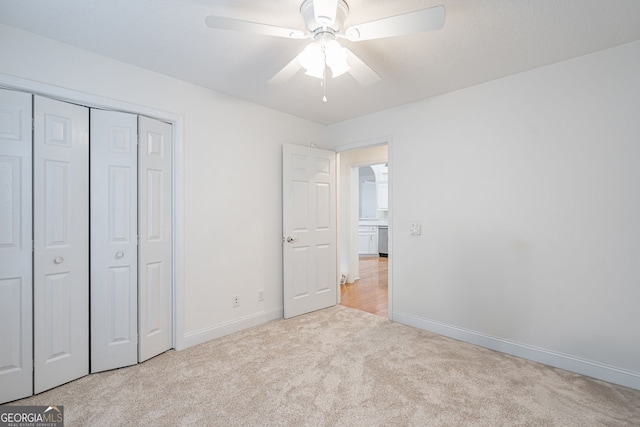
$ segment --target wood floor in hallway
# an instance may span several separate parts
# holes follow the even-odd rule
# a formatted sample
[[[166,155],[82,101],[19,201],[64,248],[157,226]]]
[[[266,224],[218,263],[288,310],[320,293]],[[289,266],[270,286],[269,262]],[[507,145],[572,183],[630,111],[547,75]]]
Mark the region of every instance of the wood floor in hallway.
[[[357,309],[385,317],[388,315],[388,258],[384,257],[361,257],[359,262],[360,274],[360,279],[350,284],[341,285],[341,305]]]

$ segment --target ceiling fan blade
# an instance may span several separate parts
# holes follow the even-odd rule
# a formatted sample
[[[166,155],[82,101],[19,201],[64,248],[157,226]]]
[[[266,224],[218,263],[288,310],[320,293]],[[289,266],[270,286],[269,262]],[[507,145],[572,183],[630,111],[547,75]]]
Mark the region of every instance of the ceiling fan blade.
[[[365,86],[373,85],[374,83],[378,82],[381,78],[377,73],[352,52],[348,48],[344,48],[347,53],[347,62],[351,68],[348,71],[359,83]]]
[[[358,41],[375,39],[402,35],[420,32],[427,32],[441,29],[444,24],[446,15],[444,6],[437,6],[429,8],[377,20],[349,27],[344,33],[347,38],[352,41]]]
[[[291,61],[274,76],[267,82],[270,84],[278,84],[283,83],[287,81],[291,78],[302,68],[300,64],[297,56]]]
[[[304,32],[297,30],[280,27],[259,23],[212,15],[208,15],[205,20],[207,26],[216,29],[223,29],[265,35],[297,39],[305,38]]]

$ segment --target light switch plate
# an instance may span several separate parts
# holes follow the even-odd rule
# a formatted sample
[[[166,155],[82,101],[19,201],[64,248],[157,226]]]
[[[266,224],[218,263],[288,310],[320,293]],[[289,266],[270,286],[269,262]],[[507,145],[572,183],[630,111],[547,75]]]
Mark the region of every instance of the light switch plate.
[[[410,225],[410,234],[413,235],[417,236],[421,235],[421,222],[419,221],[412,221]]]

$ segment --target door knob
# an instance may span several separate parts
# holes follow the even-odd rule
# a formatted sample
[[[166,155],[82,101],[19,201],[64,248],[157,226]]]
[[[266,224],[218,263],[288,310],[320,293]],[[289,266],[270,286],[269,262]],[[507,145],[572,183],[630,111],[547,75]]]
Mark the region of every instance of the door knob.
[[[62,264],[60,263],[64,262],[64,258],[62,257],[57,257],[54,259],[54,263],[57,264]]]
[[[286,239],[287,242],[289,243],[293,243],[298,241],[299,240],[298,238],[294,238],[290,236],[289,235]]]
[[[124,253],[122,251],[118,251],[115,256],[116,256],[117,259],[119,259],[124,257]]]

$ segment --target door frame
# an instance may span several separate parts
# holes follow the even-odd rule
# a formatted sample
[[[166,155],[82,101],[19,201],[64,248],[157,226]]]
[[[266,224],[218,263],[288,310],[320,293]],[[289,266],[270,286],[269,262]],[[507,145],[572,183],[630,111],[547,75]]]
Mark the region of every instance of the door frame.
[[[341,231],[344,226],[341,222],[341,200],[340,191],[342,183],[340,174],[341,166],[341,158],[340,153],[354,150],[370,148],[383,145],[387,145],[388,149],[387,159],[388,167],[388,225],[389,223],[388,235],[388,319],[393,321],[393,247],[393,196],[393,169],[392,165],[393,157],[393,139],[391,135],[381,137],[343,145],[334,148],[337,154],[336,164],[337,176],[336,183],[338,191],[337,204],[338,215],[337,220],[337,225],[338,241],[340,242]],[[337,246],[338,267],[340,265],[342,246],[339,242]],[[340,288],[338,288],[337,300],[340,304]],[[363,161],[363,165],[368,165],[373,163]],[[354,164],[349,166],[355,167],[360,165]]]
[[[186,348],[184,337],[184,204],[181,190],[184,186],[184,144],[183,137],[184,121],[182,117],[173,113],[123,101],[116,100],[93,94],[69,89],[4,74],[0,73],[0,87],[6,89],[26,92],[89,107],[129,113],[151,117],[171,124],[172,128],[173,147],[172,174],[172,265],[173,269],[172,280],[173,284],[172,301],[173,349],[180,350]]]

